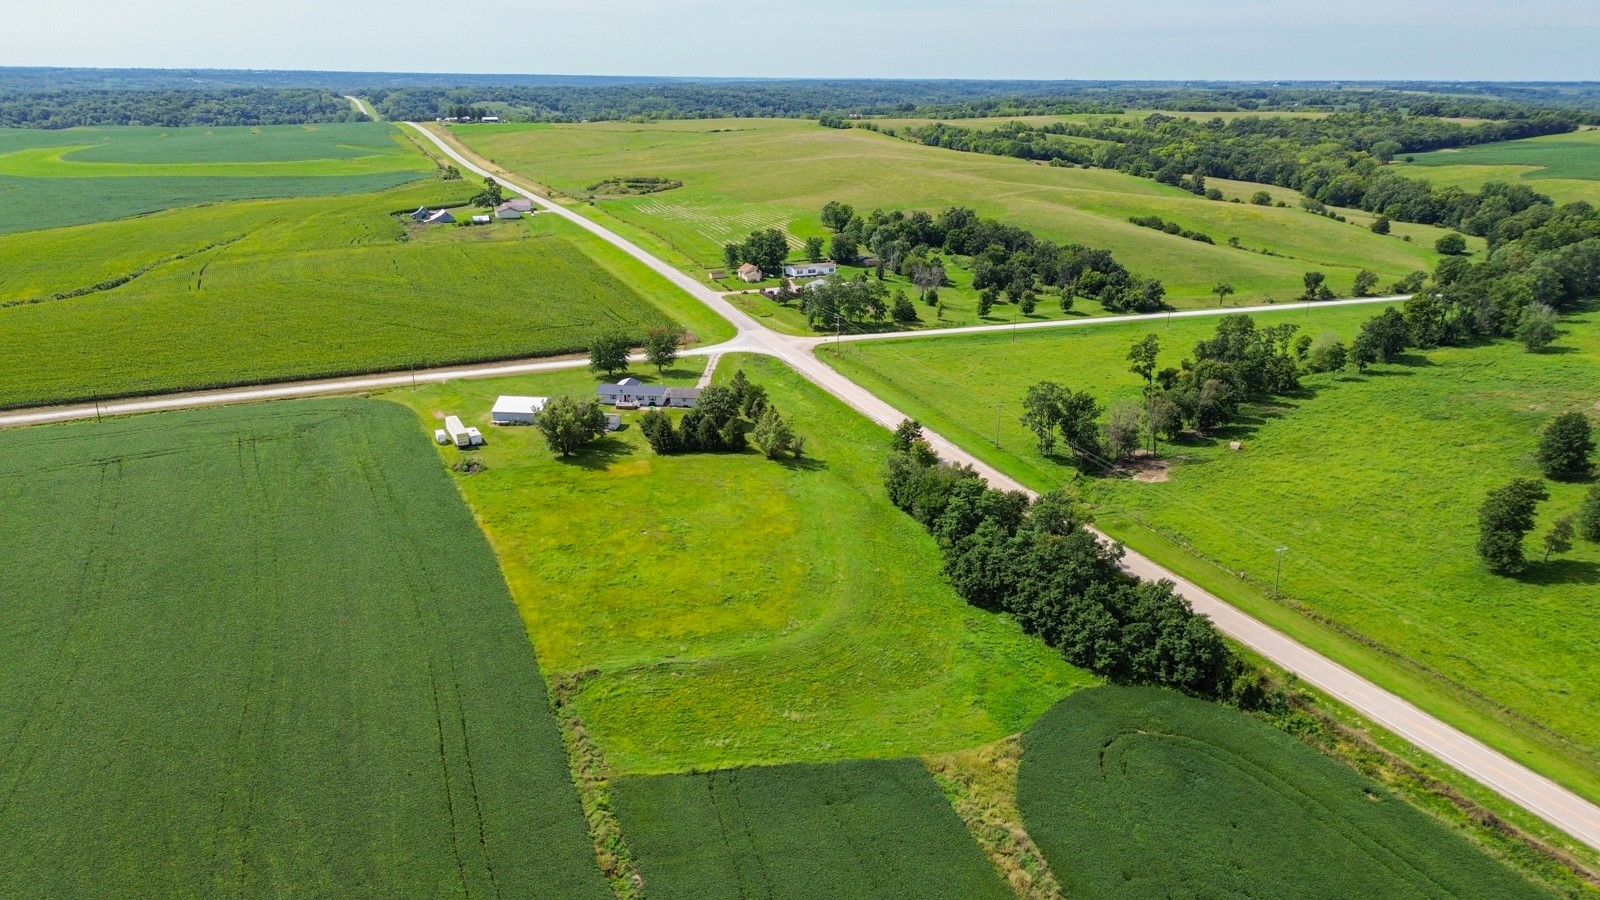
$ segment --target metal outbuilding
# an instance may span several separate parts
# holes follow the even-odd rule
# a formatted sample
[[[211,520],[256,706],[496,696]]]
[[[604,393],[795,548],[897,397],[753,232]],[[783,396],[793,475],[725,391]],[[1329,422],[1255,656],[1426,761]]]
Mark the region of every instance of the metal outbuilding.
[[[527,396],[503,395],[498,397],[491,411],[491,423],[497,425],[530,425],[548,402],[548,398]]]

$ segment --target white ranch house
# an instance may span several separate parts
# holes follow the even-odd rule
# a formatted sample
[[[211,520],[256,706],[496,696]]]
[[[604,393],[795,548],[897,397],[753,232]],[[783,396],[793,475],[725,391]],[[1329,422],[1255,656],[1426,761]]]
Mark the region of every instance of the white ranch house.
[[[833,262],[823,261],[825,262],[814,262],[785,264],[783,269],[784,275],[791,278],[804,277],[831,276],[838,272],[838,265]]]
[[[614,384],[603,384],[596,388],[596,394],[602,402],[622,409],[660,407],[693,408],[701,393],[700,389],[671,387],[641,383],[637,378],[628,377]]]

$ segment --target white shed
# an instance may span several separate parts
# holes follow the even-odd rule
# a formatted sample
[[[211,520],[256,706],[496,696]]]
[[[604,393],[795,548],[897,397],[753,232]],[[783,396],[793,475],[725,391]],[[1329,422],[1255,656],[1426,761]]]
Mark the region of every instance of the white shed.
[[[491,423],[497,425],[532,425],[538,413],[542,411],[548,401],[546,397],[503,395],[497,399],[491,411]]]

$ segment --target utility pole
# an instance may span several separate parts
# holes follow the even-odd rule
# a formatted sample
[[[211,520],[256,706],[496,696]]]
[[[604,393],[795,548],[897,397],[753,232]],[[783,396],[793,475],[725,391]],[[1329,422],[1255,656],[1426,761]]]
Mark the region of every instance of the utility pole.
[[[97,393],[93,395],[93,399],[95,410],[97,424],[101,422],[101,412],[97,394]]]
[[[1283,555],[1290,549],[1285,546],[1281,546],[1275,549],[1277,556],[1277,567],[1274,584],[1274,598],[1276,599],[1281,596],[1279,589],[1281,578]]]

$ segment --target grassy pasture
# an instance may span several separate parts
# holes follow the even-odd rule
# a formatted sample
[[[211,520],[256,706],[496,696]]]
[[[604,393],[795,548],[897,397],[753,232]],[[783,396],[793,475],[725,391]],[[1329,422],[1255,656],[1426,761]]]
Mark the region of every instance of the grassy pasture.
[[[1012,896],[923,767],[911,758],[737,769],[694,774],[622,778],[615,783],[616,809],[625,834],[651,897],[714,900],[754,897],[781,898],[1008,898]]]
[[[0,591],[0,780],[0,831],[6,835],[0,894],[8,897],[151,896],[609,896],[597,866],[537,665],[489,547],[405,411],[385,402],[344,400],[291,402],[0,432],[0,561],[15,589]]]
[[[1202,441],[1164,448],[1174,464],[1164,484],[1101,478],[1083,485],[1107,530],[1240,606],[1590,797],[1600,797],[1600,734],[1591,711],[1599,704],[1600,610],[1592,601],[1600,565],[1600,547],[1580,542],[1571,554],[1534,565],[1520,580],[1491,576],[1475,557],[1477,507],[1486,491],[1516,476],[1538,476],[1533,457],[1539,428],[1555,413],[1573,408],[1600,413],[1600,336],[1590,312],[1567,318],[1555,352],[1532,356],[1511,343],[1417,354],[1364,375],[1310,376],[1303,396],[1251,412],[1240,425]],[[1175,365],[1216,322],[1179,320],[1170,326],[1103,326],[1079,331],[894,342],[821,351],[839,369],[992,463],[1041,490],[1074,479],[1065,462],[1039,457],[1017,416],[1026,386],[1045,377],[1092,392],[1104,403],[1138,398],[1141,383],[1124,358],[1131,342],[1152,331],[1163,340],[1162,366]],[[1306,333],[1335,332],[1348,340],[1374,307],[1259,315],[1257,322],[1298,321]],[[1558,516],[1575,511],[1585,485],[1554,483],[1527,551],[1538,560],[1537,536]],[[1276,546],[1289,546],[1282,575],[1286,604],[1270,599]],[[1245,442],[1243,453],[1226,449],[1231,438]]]
[[[1407,176],[1425,179],[1441,185],[1474,190],[1491,180],[1521,183],[1562,203],[1580,201],[1600,204],[1600,129],[1589,129],[1572,133],[1493,143],[1416,155],[1400,170]]]
[[[423,178],[434,166],[392,126],[362,123],[313,126],[198,128],[79,128],[56,131],[14,130],[0,131],[0,234],[108,221],[174,208],[231,200],[371,193]]]
[[[0,237],[0,336],[12,347],[29,348],[0,361],[0,406],[8,406],[575,351],[600,327],[616,327],[642,336],[645,326],[677,320],[704,340],[721,340],[732,329],[658,275],[584,231],[551,215],[475,228],[436,227],[409,232],[390,213],[460,197],[471,188],[430,183],[359,197],[262,201],[169,211],[141,219]],[[54,296],[136,275],[121,286],[58,300]]]
[[[571,198],[582,198],[586,187],[608,177],[650,175],[684,180],[683,188],[642,197],[572,200],[579,210],[615,228],[679,266],[696,273],[721,266],[721,245],[759,227],[783,227],[797,240],[820,232],[819,209],[826,200],[843,200],[866,212],[874,207],[937,210],[959,203],[1058,241],[1079,241],[1113,250],[1130,268],[1166,281],[1170,299],[1181,306],[1206,305],[1212,283],[1228,279],[1239,289],[1239,299],[1288,298],[1299,294],[1306,269],[1326,269],[1335,283],[1347,283],[1361,267],[1375,268],[1387,281],[1433,264],[1437,257],[1430,248],[1372,234],[1363,227],[1309,216],[1302,211],[1213,202],[1152,181],[1105,170],[1047,167],[1020,160],[941,150],[858,129],[836,130],[801,121],[740,119],[644,124],[618,123],[548,126],[487,126],[454,135],[497,164]],[[1126,218],[1153,213],[1213,236],[1214,247],[1134,225]],[[1252,251],[1225,246],[1233,235]]]
[[[1067,896],[1144,898],[1153,896],[1507,898],[1549,895],[1373,783],[1285,733],[1228,709],[1162,690],[1106,687],[1079,692],[1046,714],[1024,736],[1024,753],[1018,775],[1018,802],[1028,831],[1047,857]]]
[[[1007,621],[967,607],[942,580],[938,547],[915,523],[885,501],[879,479],[888,435],[775,361],[730,355],[718,367],[720,379],[742,366],[808,439],[806,460],[784,464],[766,460],[758,453],[655,456],[633,424],[569,463],[554,458],[533,428],[489,428],[487,414],[496,394],[591,394],[598,379],[579,371],[397,391],[389,396],[414,408],[429,434],[447,412],[485,428],[487,472],[457,479],[495,549],[548,675],[584,675],[572,704],[618,773],[648,774],[741,765],[907,755],[977,745],[1020,730],[1051,704],[1091,679]],[[687,359],[668,383],[693,383],[701,361]]]

